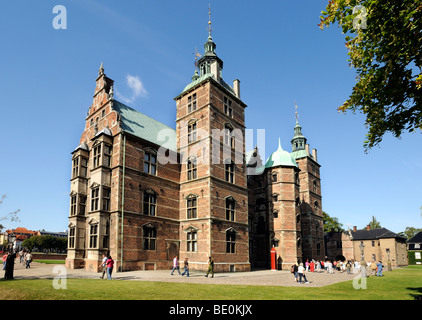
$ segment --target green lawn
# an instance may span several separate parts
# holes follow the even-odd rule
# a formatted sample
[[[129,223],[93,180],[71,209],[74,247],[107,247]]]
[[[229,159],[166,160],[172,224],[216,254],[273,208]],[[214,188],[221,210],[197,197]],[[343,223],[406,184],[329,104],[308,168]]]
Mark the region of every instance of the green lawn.
[[[422,296],[422,267],[408,267],[384,273],[384,277],[368,277],[367,282],[367,289],[354,289],[352,281],[347,281],[324,287],[317,288],[302,286],[298,287],[215,285],[133,281],[90,279],[67,279],[67,289],[54,289],[52,280],[16,280],[8,281],[0,279],[0,300],[7,300],[138,300],[290,300],[413,300]]]

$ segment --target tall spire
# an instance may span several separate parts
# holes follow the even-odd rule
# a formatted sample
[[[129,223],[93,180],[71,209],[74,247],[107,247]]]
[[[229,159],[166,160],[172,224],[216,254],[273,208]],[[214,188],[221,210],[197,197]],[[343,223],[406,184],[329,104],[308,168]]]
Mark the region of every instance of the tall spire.
[[[292,151],[303,150],[305,150],[305,147],[307,140],[303,135],[301,131],[301,126],[299,125],[298,118],[299,118],[298,111],[298,107],[295,101],[295,114],[296,124],[294,128],[295,133],[293,139],[291,140],[292,146]]]

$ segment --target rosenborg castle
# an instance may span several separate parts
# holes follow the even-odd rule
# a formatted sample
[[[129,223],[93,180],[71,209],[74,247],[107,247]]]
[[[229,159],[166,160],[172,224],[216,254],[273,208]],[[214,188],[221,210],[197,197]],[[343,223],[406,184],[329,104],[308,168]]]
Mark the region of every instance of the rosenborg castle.
[[[197,70],[189,83],[175,99],[176,125],[174,129],[116,100],[113,93],[113,80],[106,75],[102,64],[96,79],[95,93],[85,121],[85,128],[72,154],[72,170],[70,182],[69,235],[66,264],[68,268],[83,268],[97,272],[103,254],[111,255],[115,261],[117,271],[170,269],[175,255],[181,260],[189,258],[191,270],[206,270],[208,257],[213,256],[216,272],[247,271],[257,268],[270,268],[272,248],[276,249],[276,261],[278,269],[286,269],[294,263],[311,259],[325,259],[322,213],[320,169],[315,148],[311,151],[298,121],[292,124],[291,151],[282,150],[281,144],[267,159],[261,159],[258,148],[245,150],[245,104],[240,98],[240,80],[234,80],[230,86],[222,77],[223,61],[216,55],[216,46],[209,31],[204,53],[197,62]]]

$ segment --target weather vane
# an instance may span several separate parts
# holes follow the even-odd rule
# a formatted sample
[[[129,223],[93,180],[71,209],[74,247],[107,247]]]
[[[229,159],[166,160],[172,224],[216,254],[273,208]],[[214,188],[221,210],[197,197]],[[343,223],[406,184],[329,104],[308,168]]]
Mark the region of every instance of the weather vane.
[[[198,65],[198,58],[201,58],[202,57],[200,53],[198,53],[197,48],[195,48],[195,52],[194,53],[195,57],[195,61],[194,64],[197,71]]]
[[[295,114],[296,122],[298,122],[298,118],[299,118],[297,110],[298,109],[296,101],[295,102]]]
[[[209,37],[211,37],[211,31],[213,30],[211,24],[211,4],[209,1],[209,20],[208,24],[209,24],[208,28],[207,28],[209,33]]]

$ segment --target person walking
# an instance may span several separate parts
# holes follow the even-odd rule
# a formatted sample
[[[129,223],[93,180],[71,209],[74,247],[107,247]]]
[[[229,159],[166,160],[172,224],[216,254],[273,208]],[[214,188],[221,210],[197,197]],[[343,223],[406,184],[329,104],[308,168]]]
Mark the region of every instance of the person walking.
[[[108,280],[112,280],[112,273],[114,265],[114,261],[111,256],[108,256],[106,263],[107,273],[107,278]]]
[[[30,264],[32,261],[32,256],[31,252],[28,252],[25,257],[26,261],[26,269],[29,268],[30,268]]]
[[[300,284],[302,283],[302,277],[304,280],[306,285],[307,284],[309,283],[304,272],[305,270],[304,266],[303,268],[303,263],[300,263],[299,267],[298,268],[299,285]]]
[[[107,271],[107,267],[106,265],[108,258],[104,253],[103,256],[103,257],[100,267],[102,271],[102,276],[99,278],[104,279],[104,277]]]
[[[378,260],[380,261],[376,264],[377,268],[377,271],[376,276],[378,276],[382,277],[382,273],[383,267],[381,260]]]
[[[182,275],[183,277],[186,273],[187,277],[189,277],[189,267],[188,258],[185,258],[184,263],[184,273],[183,271]]]
[[[173,268],[171,274],[172,276],[175,270],[177,270],[180,276],[181,274],[179,264],[178,258],[176,255],[173,260]]]
[[[208,267],[207,274],[204,276],[207,277],[211,272],[211,278],[215,277],[214,276],[214,262],[211,256],[210,255],[208,263]]]
[[[291,271],[291,273],[293,273],[295,280],[293,281],[297,282],[298,280],[298,266],[296,262],[293,266],[292,264]]]

